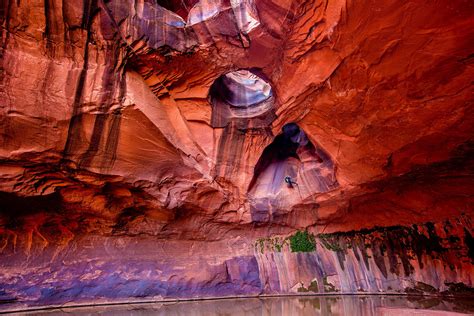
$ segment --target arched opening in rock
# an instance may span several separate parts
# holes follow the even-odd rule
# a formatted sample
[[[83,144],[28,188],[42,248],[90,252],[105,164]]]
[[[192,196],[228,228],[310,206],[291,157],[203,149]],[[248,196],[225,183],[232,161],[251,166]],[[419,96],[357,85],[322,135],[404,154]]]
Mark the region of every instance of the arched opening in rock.
[[[241,70],[237,71],[231,72],[220,77],[217,81],[216,91],[224,101],[233,106],[241,108],[246,108],[254,106],[266,100],[272,96],[272,90],[270,85],[264,80],[248,70]]]
[[[226,127],[231,121],[236,122],[239,128],[251,128],[266,127],[276,118],[273,110],[274,98],[272,88],[269,82],[251,70],[244,69],[227,73],[221,76],[215,81],[211,87],[209,95],[212,106],[212,116],[211,125],[214,127]]]
[[[295,123],[289,123],[282,127],[282,132],[276,136],[273,142],[265,148],[254,169],[254,175],[249,186],[249,198],[254,200],[254,208],[263,210],[284,208],[295,204],[314,194],[326,192],[338,186],[335,174],[334,165],[329,155],[321,148],[310,141],[303,130]]]

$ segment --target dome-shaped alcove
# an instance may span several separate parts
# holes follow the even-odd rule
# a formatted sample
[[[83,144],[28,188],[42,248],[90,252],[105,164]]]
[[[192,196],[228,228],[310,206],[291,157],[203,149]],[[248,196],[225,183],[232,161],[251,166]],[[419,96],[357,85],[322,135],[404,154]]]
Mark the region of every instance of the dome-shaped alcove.
[[[210,89],[209,98],[212,108],[211,124],[215,131],[215,136],[218,141],[216,155],[216,162],[214,176],[232,183],[246,194],[246,187],[252,176],[253,166],[249,166],[249,161],[255,160],[254,153],[259,150],[262,143],[267,143],[269,137],[273,137],[270,126],[276,117],[274,110],[275,98],[270,81],[266,79],[264,75],[253,69],[243,69],[226,73],[217,78]]]
[[[281,133],[275,137],[272,143],[265,148],[254,169],[254,174],[249,186],[248,196],[252,206],[252,221],[271,221],[272,212],[286,210],[305,199],[318,193],[324,193],[339,186],[335,176],[334,164],[329,155],[321,148],[310,141],[304,131],[295,122],[284,125]]]
[[[275,101],[270,83],[261,75],[259,76],[255,70],[250,70],[244,69],[227,73],[221,76],[215,81],[211,87],[209,95],[212,106],[212,114],[211,125],[214,127],[225,127],[231,122],[235,123],[240,128],[253,128],[268,127],[276,117],[273,108]]]

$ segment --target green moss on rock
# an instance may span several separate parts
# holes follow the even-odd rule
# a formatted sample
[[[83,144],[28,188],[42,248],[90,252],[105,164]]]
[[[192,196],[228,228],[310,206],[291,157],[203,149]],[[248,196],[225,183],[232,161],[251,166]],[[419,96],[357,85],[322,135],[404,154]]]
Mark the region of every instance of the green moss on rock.
[[[297,231],[295,234],[289,237],[291,250],[293,252],[311,252],[316,250],[316,244],[314,236],[306,231]]]

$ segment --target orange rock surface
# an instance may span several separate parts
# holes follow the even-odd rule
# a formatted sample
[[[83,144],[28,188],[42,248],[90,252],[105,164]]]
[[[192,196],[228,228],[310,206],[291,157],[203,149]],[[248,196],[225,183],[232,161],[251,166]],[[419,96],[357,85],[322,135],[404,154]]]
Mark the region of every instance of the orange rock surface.
[[[425,277],[440,291],[461,282],[472,288],[474,280],[471,220],[474,202],[474,92],[473,83],[474,4],[465,0],[428,2],[398,1],[292,1],[269,0],[168,2],[162,7],[152,0],[6,1],[1,4],[2,40],[0,50],[0,274],[0,297],[44,304],[105,298],[201,296],[296,292],[298,284],[333,276],[335,287],[344,292],[403,290]],[[457,236],[459,244],[445,249],[462,249],[457,261],[446,255],[440,259],[430,251],[407,271],[374,272],[381,262],[361,264],[358,255],[348,254],[352,274],[346,273],[328,250],[301,259],[284,247],[283,254],[263,254],[252,248],[258,238],[286,237],[301,229],[317,234],[352,232],[385,227],[409,227],[434,222],[437,229],[420,232],[433,240],[435,233]],[[49,273],[56,273],[64,295],[53,292],[53,285],[35,288],[35,282],[55,279]],[[86,292],[86,282],[111,285]],[[402,274],[400,281],[377,283],[376,278],[392,279]],[[322,264],[320,271],[304,266],[309,262]],[[297,123],[298,131],[285,130],[289,123]],[[141,287],[148,274],[155,283]],[[355,277],[366,277],[367,283],[357,283]],[[25,284],[17,281],[28,270]]]

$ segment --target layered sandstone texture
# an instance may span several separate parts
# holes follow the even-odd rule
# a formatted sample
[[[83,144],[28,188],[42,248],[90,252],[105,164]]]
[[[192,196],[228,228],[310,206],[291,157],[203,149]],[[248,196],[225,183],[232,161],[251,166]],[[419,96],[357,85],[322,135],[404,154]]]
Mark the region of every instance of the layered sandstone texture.
[[[170,298],[325,292],[350,293],[418,293],[471,295],[474,282],[474,248],[472,223],[474,199],[474,88],[474,2],[467,0],[418,1],[276,0],[165,0],[77,0],[6,0],[1,2],[0,96],[0,300],[16,306]]]

